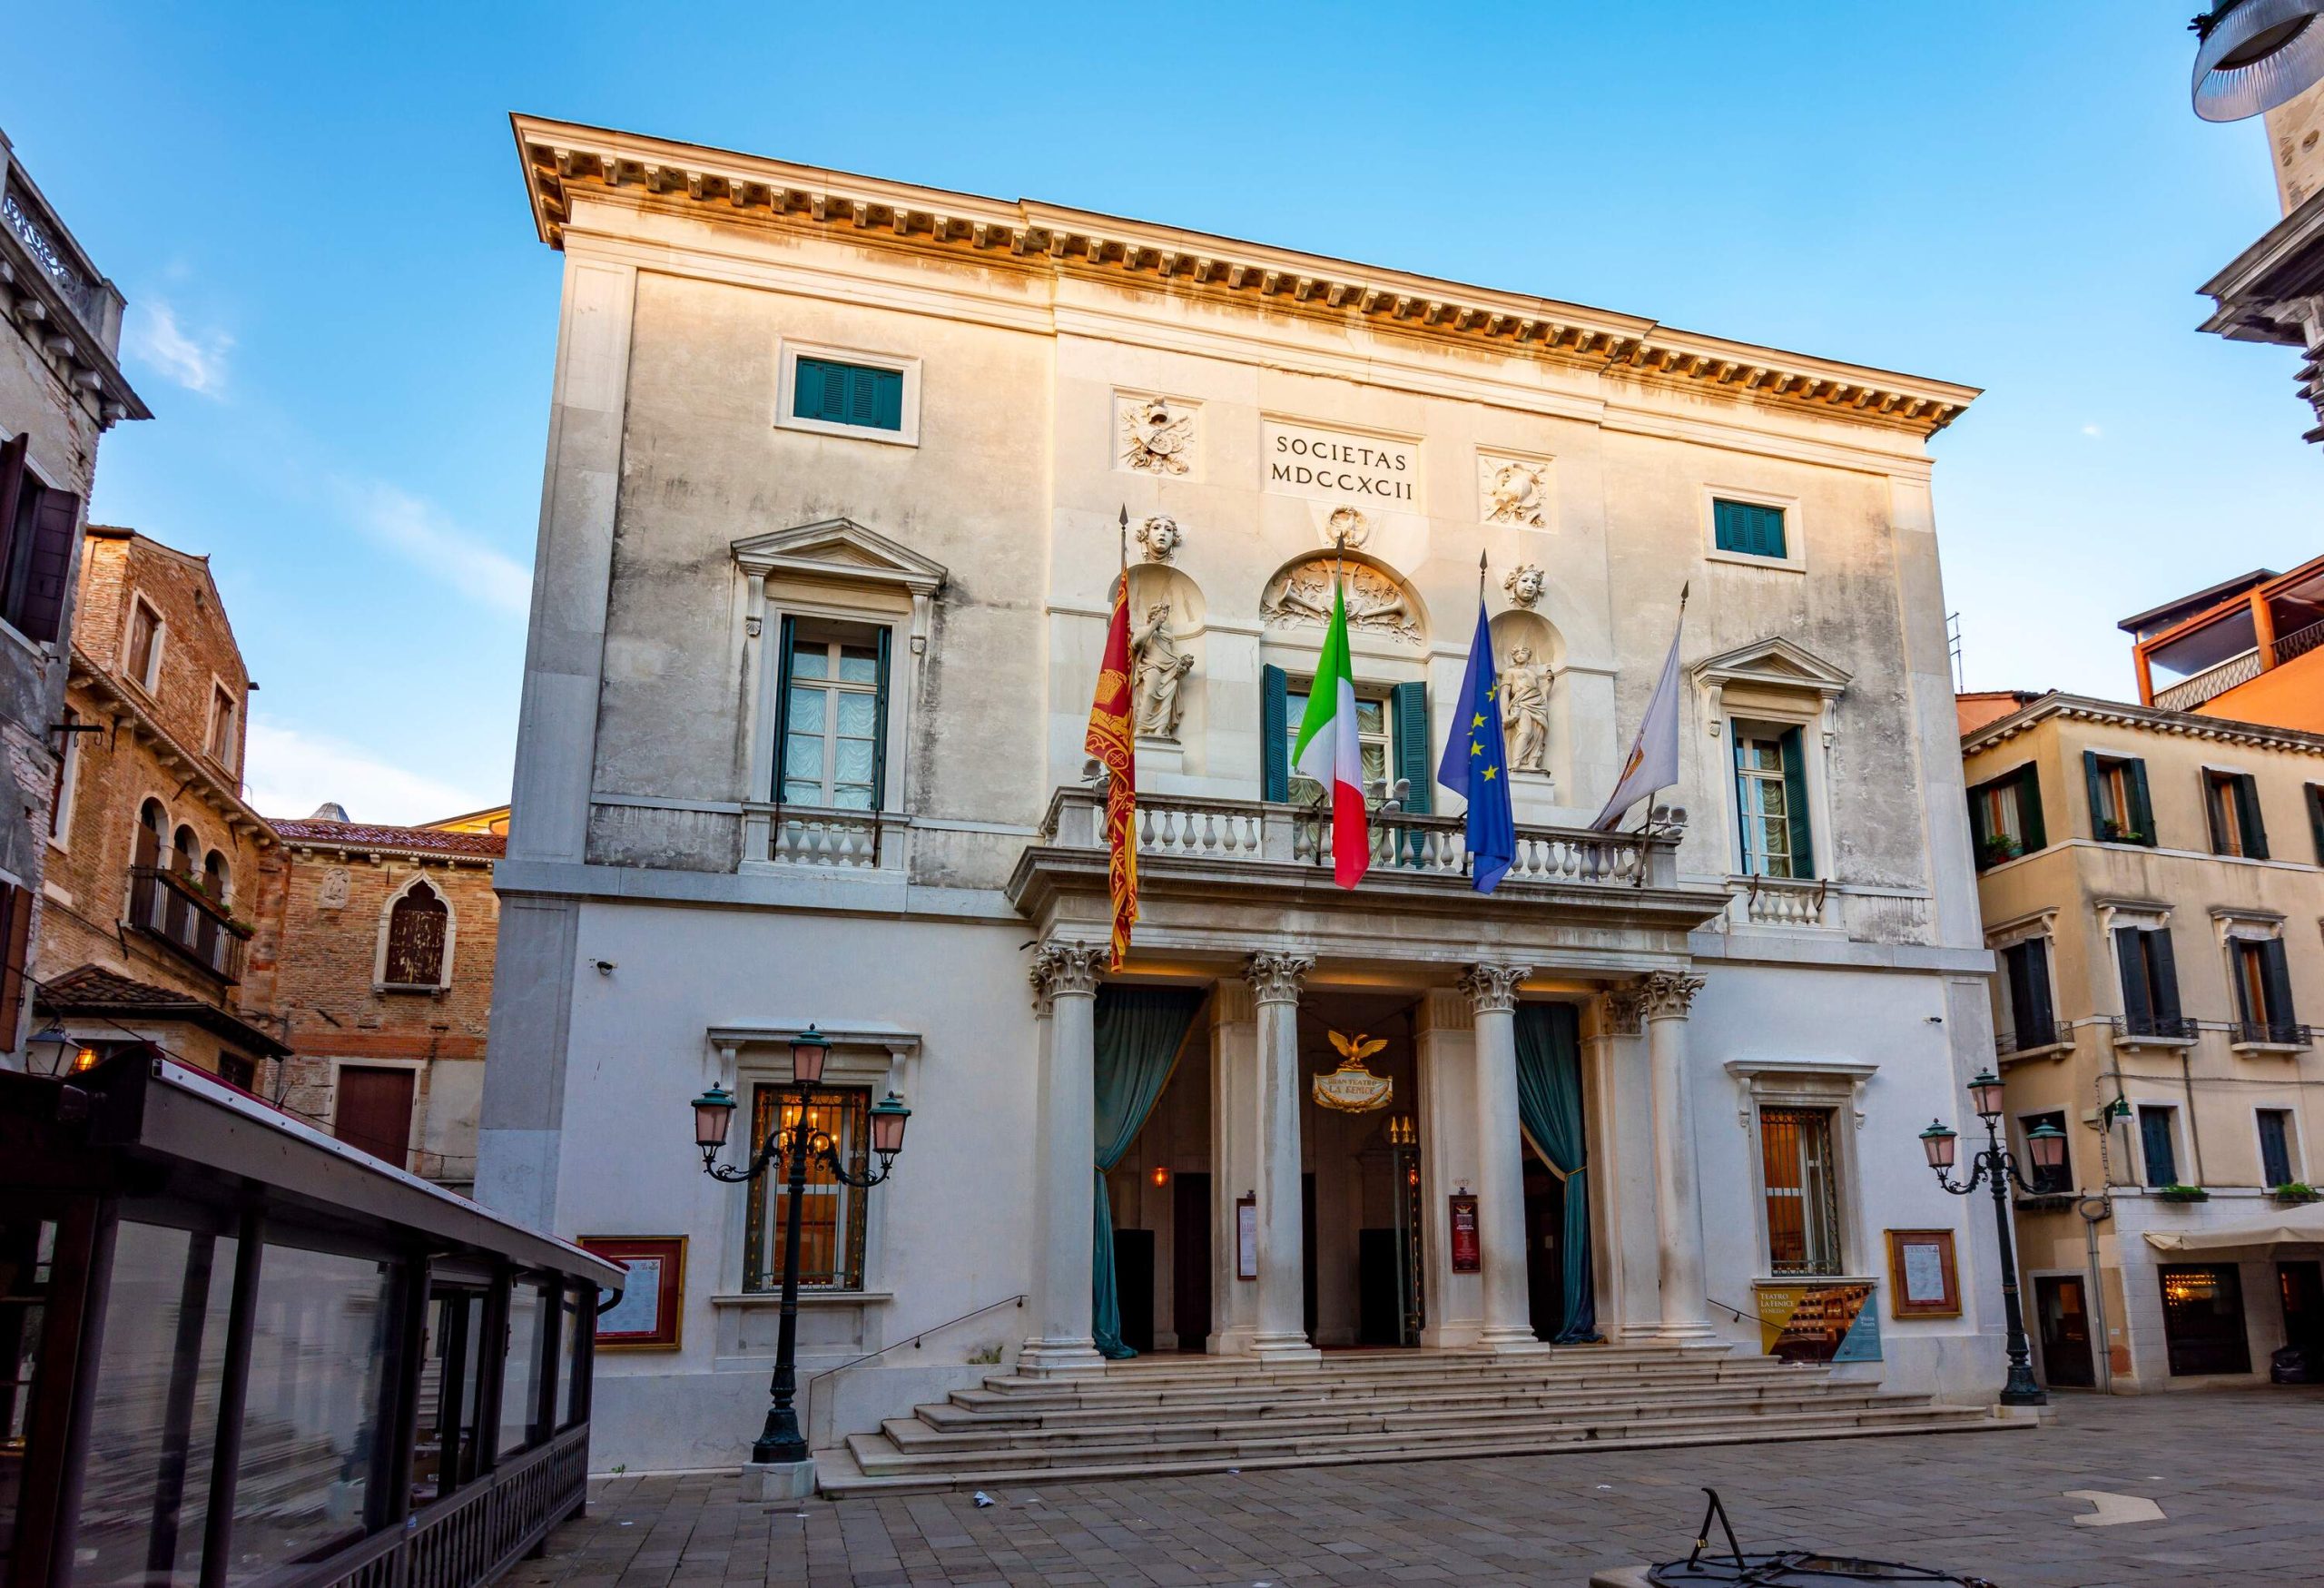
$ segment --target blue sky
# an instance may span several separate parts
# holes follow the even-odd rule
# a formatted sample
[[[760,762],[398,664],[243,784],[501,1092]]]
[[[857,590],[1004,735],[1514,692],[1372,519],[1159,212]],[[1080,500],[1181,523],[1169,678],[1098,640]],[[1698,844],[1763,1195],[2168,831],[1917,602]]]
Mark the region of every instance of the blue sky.
[[[1940,534],[1971,685],[2132,691],[2119,616],[2259,563],[2289,566],[2315,553],[2319,450],[2302,445],[2291,354],[2198,335],[2199,285],[2277,216],[2260,124],[2204,125],[2187,110],[2191,0],[1962,0],[1922,8],[1858,3],[1464,5],[924,8],[899,5],[131,5],[86,1],[13,15],[11,72],[0,119],[18,154],[132,304],[126,363],[158,419],[115,430],[103,450],[94,514],[210,557],[256,678],[249,781],[262,809],[300,815],[328,796],[369,820],[420,820],[507,797],[561,264],[531,233],[506,116],[521,109],[1005,197],[1020,194],[1649,315],[1679,327],[1978,384],[1987,394],[1935,443]]]

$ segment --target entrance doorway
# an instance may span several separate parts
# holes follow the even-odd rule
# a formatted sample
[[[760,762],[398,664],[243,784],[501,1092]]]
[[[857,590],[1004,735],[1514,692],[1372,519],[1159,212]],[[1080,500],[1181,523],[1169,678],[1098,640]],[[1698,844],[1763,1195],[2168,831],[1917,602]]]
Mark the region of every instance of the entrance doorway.
[[[1525,1148],[1524,1199],[1530,1317],[1537,1340],[1554,1340],[1563,1327],[1564,1291],[1562,1236],[1565,1213],[1565,1184],[1535,1156],[1529,1146]]]
[[[1175,1179],[1172,1226],[1172,1290],[1173,1327],[1179,1352],[1206,1352],[1213,1319],[1211,1174],[1206,1172],[1181,1172]]]
[[[2250,1373],[2250,1362],[2239,1268],[2231,1264],[2162,1267],[2159,1271],[2170,1374],[2174,1376]]]
[[[1415,1041],[1419,1001],[1411,993],[1341,992],[1310,988],[1299,1011],[1301,1129],[1304,1170],[1304,1312],[1308,1339],[1321,1348],[1417,1345],[1420,1305],[1415,1189],[1403,1183],[1415,1169],[1418,1103]],[[1314,1083],[1352,1063],[1388,1085],[1382,1105],[1358,1112],[1318,1104]]]
[[[2043,1379],[2048,1387],[2095,1387],[2093,1341],[2083,1278],[2073,1276],[2037,1276],[2034,1287]]]
[[[2324,1380],[2324,1265],[2315,1260],[2279,1262],[2277,1270],[2287,1345],[2302,1350],[2310,1382]]]

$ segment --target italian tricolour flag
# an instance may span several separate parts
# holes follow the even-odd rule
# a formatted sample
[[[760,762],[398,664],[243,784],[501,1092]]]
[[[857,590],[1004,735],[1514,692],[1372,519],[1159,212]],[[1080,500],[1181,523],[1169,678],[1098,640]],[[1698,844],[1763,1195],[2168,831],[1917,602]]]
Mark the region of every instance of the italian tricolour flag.
[[[1334,608],[1292,757],[1299,772],[1330,790],[1333,814],[1334,881],[1344,888],[1354,888],[1368,870],[1370,843],[1364,790],[1356,704],[1350,664],[1344,589],[1335,578]]]

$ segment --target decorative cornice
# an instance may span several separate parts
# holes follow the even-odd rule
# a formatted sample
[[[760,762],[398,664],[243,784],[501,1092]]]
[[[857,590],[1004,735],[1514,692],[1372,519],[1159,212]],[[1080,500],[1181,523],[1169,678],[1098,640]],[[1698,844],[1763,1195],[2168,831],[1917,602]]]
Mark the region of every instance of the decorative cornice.
[[[1256,1002],[1263,1005],[1268,1003],[1297,1003],[1305,975],[1315,963],[1313,956],[1280,952],[1263,951],[1251,953],[1246,962],[1244,977],[1249,984]]]
[[[1649,1021],[1686,1019],[1689,1015],[1693,1001],[1706,984],[1705,977],[1666,972],[1655,972],[1643,978],[1638,986],[1645,1018]]]
[[[857,245],[919,252],[943,250],[982,265],[1059,275],[1098,275],[1244,305],[1270,314],[1304,316],[1534,356],[1650,384],[1683,384],[1928,437],[1950,422],[1979,394],[1978,389],[1701,336],[1643,319],[1555,301],[1481,288],[1030,201],[1004,201],[906,184],[665,140],[521,115],[511,121],[538,235],[552,248],[562,248],[577,194],[644,208],[689,209],[725,222],[832,232]]]
[[[183,777],[187,789],[197,794],[236,834],[248,830],[255,845],[262,850],[278,843],[280,836],[269,820],[241,798],[238,786],[222,776],[207,755],[197,754],[170,733],[152,712],[87,652],[75,644],[71,650],[67,687],[82,691],[97,704],[101,713],[133,735],[147,740],[152,753],[165,770]]]
[[[1471,966],[1459,977],[1457,985],[1469,997],[1473,1013],[1513,1011],[1518,987],[1531,972],[1531,966],[1479,963]]]
[[[1051,940],[1038,948],[1028,973],[1034,989],[1036,1013],[1048,1014],[1054,999],[1062,996],[1094,996],[1101,974],[1110,959],[1108,948]]]
[[[2324,734],[2316,734],[2199,715],[2051,692],[2009,715],[1963,736],[1961,743],[1965,757],[1999,745],[2053,716],[2215,742],[2324,755]]]

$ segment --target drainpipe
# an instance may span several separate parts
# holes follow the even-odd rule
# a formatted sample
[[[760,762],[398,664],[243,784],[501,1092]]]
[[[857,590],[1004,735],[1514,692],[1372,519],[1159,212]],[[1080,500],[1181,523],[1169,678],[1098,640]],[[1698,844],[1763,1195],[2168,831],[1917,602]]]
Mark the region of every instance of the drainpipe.
[[[2182,1085],[2186,1097],[2189,1132],[2196,1177],[2191,1184],[2201,1186],[2208,1184],[2203,1166],[2196,1103],[2191,1077],[2191,1047],[2182,1047],[2180,1050],[2182,1073]]]

